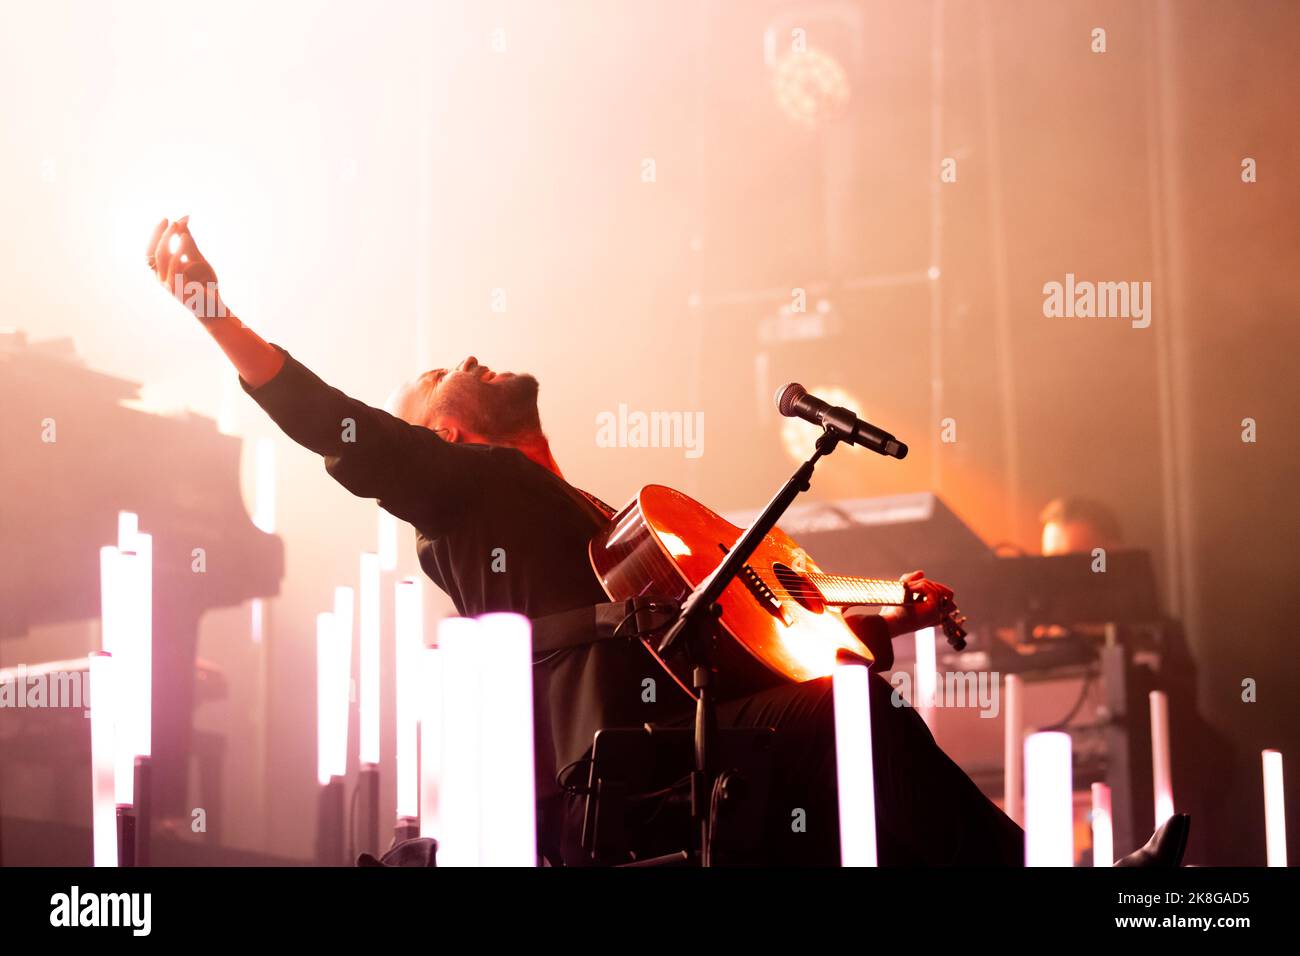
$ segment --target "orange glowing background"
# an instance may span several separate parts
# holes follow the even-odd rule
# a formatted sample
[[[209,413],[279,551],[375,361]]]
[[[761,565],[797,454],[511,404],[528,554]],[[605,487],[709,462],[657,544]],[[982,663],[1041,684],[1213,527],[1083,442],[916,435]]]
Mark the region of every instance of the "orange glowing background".
[[[1300,7],[1285,3],[943,2],[695,2],[233,2],[214,4],[52,2],[6,5],[0,39],[0,278],[7,325],[35,339],[70,337],[88,367],[143,383],[145,408],[197,411],[246,439],[245,498],[252,513],[255,440],[273,440],[278,473],[276,529],[287,542],[287,577],[273,607],[272,791],[285,800],[256,814],[248,608],[207,616],[199,651],[231,677],[230,697],[199,712],[199,725],[227,735],[228,840],[290,856],[310,855],[311,823],[295,810],[315,785],[310,740],[314,617],[375,542],[375,508],[332,485],[316,459],[284,440],[240,391],[222,356],[145,270],[143,245],[158,218],[187,215],[235,313],[332,383],[375,405],[405,376],[473,354],[494,368],[534,372],[541,381],[542,418],[568,478],[618,507],[646,483],[671,484],[721,512],[759,506],[793,467],[771,394],[785,380],[845,390],[861,413],[912,446],[904,463],[844,447],[821,467],[814,494],[825,499],[935,490],[987,541],[1035,549],[1038,509],[1060,493],[1098,497],[1118,511],[1129,543],[1153,551],[1166,606],[1189,627],[1207,709],[1249,749],[1299,721],[1294,696],[1272,685],[1268,706],[1242,707],[1240,679],[1292,676],[1297,531],[1294,356],[1300,354],[1299,135],[1294,122]],[[1042,285],[1065,275],[1155,283],[1153,327],[1044,317]],[[599,446],[596,417],[619,407],[704,414],[704,451]],[[84,654],[89,625],[0,643],[0,665]],[[783,53],[798,28],[817,57],[802,70]],[[1088,33],[1103,22],[1110,50],[1092,53]],[[1239,441],[1245,416],[1261,423],[1258,444]],[[1258,182],[1240,181],[1244,156],[1258,160]],[[450,607],[428,588],[430,620]],[[407,535],[400,569],[417,571]],[[937,176],[946,159],[956,161],[955,182]]]

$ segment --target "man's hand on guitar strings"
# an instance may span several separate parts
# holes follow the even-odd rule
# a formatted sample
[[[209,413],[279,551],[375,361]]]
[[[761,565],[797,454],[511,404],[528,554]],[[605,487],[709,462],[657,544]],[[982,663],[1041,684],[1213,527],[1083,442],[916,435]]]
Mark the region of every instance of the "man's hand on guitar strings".
[[[906,585],[908,590],[908,602],[902,606],[883,608],[880,616],[887,621],[892,638],[928,627],[939,626],[946,614],[953,609],[954,591],[945,585],[926,579],[923,571],[917,570],[901,576],[900,581]]]

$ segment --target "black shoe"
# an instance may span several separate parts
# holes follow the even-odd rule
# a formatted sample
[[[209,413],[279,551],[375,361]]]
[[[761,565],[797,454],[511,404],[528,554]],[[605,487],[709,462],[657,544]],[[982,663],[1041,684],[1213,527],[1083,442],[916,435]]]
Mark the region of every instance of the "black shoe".
[[[1165,868],[1180,867],[1186,847],[1190,828],[1190,814],[1175,814],[1156,830],[1146,845],[1113,863],[1117,867],[1146,867]]]

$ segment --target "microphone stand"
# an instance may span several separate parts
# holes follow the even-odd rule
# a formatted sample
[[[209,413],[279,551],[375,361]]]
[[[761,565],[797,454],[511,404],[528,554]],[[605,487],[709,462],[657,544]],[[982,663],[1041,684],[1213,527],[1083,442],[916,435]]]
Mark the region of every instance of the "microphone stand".
[[[700,866],[712,866],[712,795],[716,780],[728,774],[714,774],[717,739],[716,703],[711,685],[712,649],[722,611],[717,602],[725,589],[744,567],[747,560],[799,494],[808,490],[816,463],[835,449],[848,436],[828,423],[817,441],[815,453],[802,464],[745,531],[710,576],[700,583],[681,605],[676,619],[657,646],[659,655],[664,656],[681,646],[692,666],[692,681],[697,701],[695,721],[695,766],[690,779],[692,821],[700,840]]]

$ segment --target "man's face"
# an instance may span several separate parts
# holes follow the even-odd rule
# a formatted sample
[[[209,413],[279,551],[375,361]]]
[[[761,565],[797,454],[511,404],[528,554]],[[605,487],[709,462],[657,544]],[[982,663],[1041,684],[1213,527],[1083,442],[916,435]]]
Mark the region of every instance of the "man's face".
[[[433,370],[399,387],[387,403],[389,411],[408,422],[436,429],[453,426],[491,441],[507,441],[532,433],[541,432],[537,405],[538,383],[532,375],[492,371],[470,355],[454,368]]]

